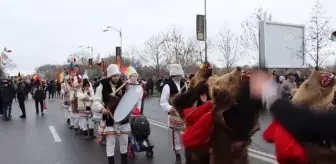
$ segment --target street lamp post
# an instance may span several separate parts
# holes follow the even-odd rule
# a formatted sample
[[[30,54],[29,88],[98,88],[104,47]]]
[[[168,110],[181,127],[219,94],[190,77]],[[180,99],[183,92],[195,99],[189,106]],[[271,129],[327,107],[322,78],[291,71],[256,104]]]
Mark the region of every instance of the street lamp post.
[[[107,26],[107,28],[103,30],[103,32],[114,31],[118,32],[120,37],[120,41],[121,53],[122,51],[122,29],[121,28],[119,29],[111,26]]]
[[[206,10],[207,12],[206,7],[207,9],[206,4],[206,0],[204,0],[204,35],[205,49],[204,48],[205,52],[205,62],[209,61],[208,60],[207,51],[208,47],[207,42],[207,25],[206,14],[207,16],[206,12],[207,14]]]

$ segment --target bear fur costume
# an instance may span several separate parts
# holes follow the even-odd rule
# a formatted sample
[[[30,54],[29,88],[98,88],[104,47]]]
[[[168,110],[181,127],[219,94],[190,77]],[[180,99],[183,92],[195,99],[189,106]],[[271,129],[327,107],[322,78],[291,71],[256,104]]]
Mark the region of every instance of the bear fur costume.
[[[185,108],[189,108],[193,106],[199,106],[203,103],[200,99],[200,95],[205,94],[207,95],[209,101],[210,97],[209,92],[209,86],[207,82],[208,80],[212,75],[212,69],[210,64],[208,63],[204,63],[206,64],[202,64],[200,68],[193,78],[191,79],[188,90],[185,92],[175,97],[173,101],[174,106],[177,110],[180,115],[184,118],[186,116],[183,116],[183,111]]]
[[[259,112],[262,108],[262,104],[260,100],[255,100],[251,99],[249,91],[249,80],[242,80],[242,72],[240,66],[231,72],[219,77],[213,81],[210,87],[210,94],[212,101],[204,103],[195,110],[196,113],[202,111],[205,113],[199,114],[199,118],[193,118],[198,121],[186,129],[183,136],[184,147],[193,149],[202,148],[211,150],[211,161],[207,161],[207,163],[216,164],[220,164],[224,163],[231,164],[247,164],[248,162],[247,146],[249,145],[251,137],[255,131],[256,120],[258,117]],[[193,158],[198,158],[196,153]]]
[[[276,151],[277,161],[281,164],[329,164],[336,163],[336,151],[332,149],[333,144],[328,141],[305,142],[303,138],[295,137],[279,122],[275,119],[266,130],[263,134],[264,139],[268,142],[274,143]],[[307,80],[303,82],[301,86],[296,90],[294,90],[293,95],[292,102],[294,105],[307,107],[316,110],[325,110],[326,106],[333,102],[335,92],[333,88],[335,84],[334,76],[330,73],[325,73],[320,70],[316,68],[311,74]],[[304,133],[303,136],[308,137],[313,134]],[[301,110],[299,109],[292,109],[295,110]]]
[[[191,79],[189,87],[187,91],[175,97],[174,102],[175,107],[180,115],[185,121],[186,127],[185,131],[188,131],[188,128],[194,125],[197,120],[205,113],[212,108],[207,106],[208,105],[212,106],[212,102],[204,102],[200,99],[201,95],[206,95],[208,101],[210,99],[209,90],[209,86],[208,81],[212,76],[212,69],[210,63],[206,63],[202,64],[199,70],[193,78]],[[195,148],[185,147],[185,154],[186,164],[209,164],[210,160],[209,148]],[[199,106],[203,106],[206,105],[206,106],[201,108],[201,110],[196,110]]]

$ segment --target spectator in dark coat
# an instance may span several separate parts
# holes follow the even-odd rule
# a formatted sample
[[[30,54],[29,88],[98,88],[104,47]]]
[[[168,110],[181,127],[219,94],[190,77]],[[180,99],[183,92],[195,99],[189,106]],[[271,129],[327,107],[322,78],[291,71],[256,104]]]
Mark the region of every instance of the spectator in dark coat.
[[[154,86],[154,82],[152,78],[148,78],[150,79],[148,80],[146,86],[148,95],[153,95]]]
[[[11,80],[8,80],[8,83],[7,83],[3,85],[5,86],[1,87],[1,91],[2,105],[4,120],[9,121],[11,118],[12,103],[15,95],[15,89]]]
[[[38,115],[39,114],[39,110],[38,109],[40,105],[41,110],[40,110],[42,115],[44,115],[43,110],[43,101],[44,101],[46,97],[45,86],[42,84],[41,84],[40,80],[37,80],[35,83],[34,90],[33,88],[32,94],[35,101],[36,114]]]
[[[26,89],[25,84],[24,84],[22,79],[20,78],[19,77],[18,82],[16,90],[16,94],[19,104],[19,106],[22,112],[22,116],[21,114],[20,118],[26,118],[26,115],[25,102],[24,102],[26,98]]]

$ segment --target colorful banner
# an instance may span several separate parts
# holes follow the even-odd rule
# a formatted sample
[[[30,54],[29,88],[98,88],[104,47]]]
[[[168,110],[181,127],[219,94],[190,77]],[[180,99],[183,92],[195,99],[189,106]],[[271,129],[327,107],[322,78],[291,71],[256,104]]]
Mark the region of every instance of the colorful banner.
[[[58,75],[58,79],[57,77],[58,82],[62,83],[64,81],[65,73],[64,72],[60,72]]]

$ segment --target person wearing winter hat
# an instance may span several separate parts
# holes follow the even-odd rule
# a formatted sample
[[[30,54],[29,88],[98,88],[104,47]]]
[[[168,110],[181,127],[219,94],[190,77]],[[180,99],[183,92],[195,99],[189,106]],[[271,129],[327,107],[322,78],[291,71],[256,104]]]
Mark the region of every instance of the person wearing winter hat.
[[[82,81],[83,81],[82,77],[79,73],[75,73],[71,78],[71,84],[72,88],[70,91],[70,102],[71,114],[70,123],[71,125],[74,129],[77,135],[78,134],[80,133],[80,125],[79,123],[80,119],[79,110],[80,106],[79,105],[80,101],[78,96],[79,94],[82,90]]]
[[[174,99],[174,104],[176,109],[180,115],[183,120],[185,121],[186,127],[183,132],[188,132],[193,128],[195,123],[204,115],[209,112],[208,108],[211,108],[212,104],[210,100],[210,96],[209,92],[210,85],[209,78],[212,77],[212,68],[209,62],[205,62],[207,63],[201,64],[200,68],[194,77],[190,81],[190,86],[187,91],[181,94]],[[209,149],[205,148],[192,148],[187,146],[189,145],[184,145],[185,155],[185,160],[187,164],[201,164],[208,163],[210,158]],[[189,136],[182,135],[182,142]]]
[[[179,114],[174,106],[172,101],[176,95],[185,91],[186,89],[186,85],[182,78],[184,76],[184,72],[181,65],[179,64],[171,64],[170,67],[170,77],[166,84],[164,85],[161,96],[160,100],[160,104],[163,109],[167,112],[168,116],[168,126],[172,129],[173,151],[174,151],[176,156],[176,160],[175,164],[180,164],[182,163],[181,159],[180,150],[182,149],[181,136],[181,130],[178,126],[174,126],[177,124],[173,124],[174,120],[172,119],[177,118],[175,119],[179,118]]]
[[[92,108],[93,111],[103,113],[102,119],[105,123],[105,127],[103,131],[102,135],[104,135],[106,139],[106,149],[108,160],[108,164],[115,164],[114,160],[116,141],[116,135],[118,135],[121,157],[121,164],[127,164],[127,160],[128,158],[127,154],[128,146],[128,137],[131,132],[131,128],[128,120],[119,124],[115,124],[113,117],[114,109],[109,109],[110,104],[114,103],[109,101],[114,99],[111,96],[111,94],[116,96],[112,96],[121,98],[125,92],[125,88],[123,82],[120,78],[120,71],[118,65],[114,64],[110,64],[107,68],[107,77],[101,80],[100,85],[96,88],[96,92],[94,98]],[[114,105],[112,106],[116,107],[115,103]]]
[[[65,111],[65,116],[67,120],[67,123],[71,129],[70,124],[71,113],[70,108],[70,97],[71,83],[70,76],[68,75],[66,75],[64,79],[64,81],[61,85],[62,102],[62,106]]]
[[[92,114],[91,107],[94,96],[94,92],[91,84],[89,81],[88,77],[85,73],[83,76],[84,77],[82,85],[82,90],[77,93],[78,99],[78,105],[80,120],[80,127],[85,137],[85,139],[93,139],[94,137],[94,123],[92,119]]]
[[[281,93],[283,98],[288,99],[290,100],[292,95],[291,96],[292,90],[292,89],[296,89],[297,87],[296,81],[295,72],[294,70],[289,70],[287,76],[286,74],[287,78],[287,79],[283,81],[282,85],[281,86]]]
[[[128,80],[128,84],[126,88],[127,89],[128,89],[132,87],[140,85],[142,86],[142,93],[140,98],[137,102],[136,104],[137,104],[134,108],[131,114],[131,116],[139,116],[141,113],[143,100],[142,97],[143,99],[144,89],[142,85],[141,85],[141,81],[139,84],[138,79],[138,77],[139,75],[135,69],[131,66],[130,65],[127,75]]]

